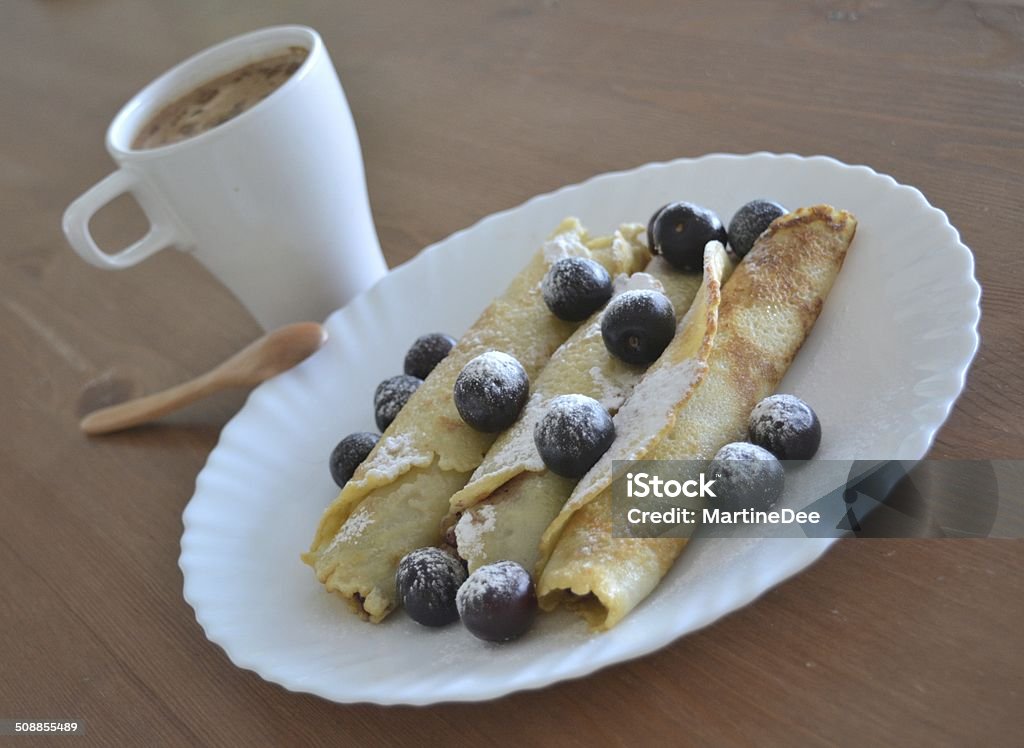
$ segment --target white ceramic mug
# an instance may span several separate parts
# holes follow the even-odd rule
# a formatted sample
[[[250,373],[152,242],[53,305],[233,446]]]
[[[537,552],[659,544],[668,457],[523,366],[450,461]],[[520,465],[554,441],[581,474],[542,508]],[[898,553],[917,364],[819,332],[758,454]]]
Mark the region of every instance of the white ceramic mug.
[[[191,253],[240,299],[264,329],[299,320],[320,320],[387,272],[370,212],[360,147],[351,113],[325,46],[316,31],[302,26],[281,26],[260,30],[225,41],[186,60],[148,85],[121,109],[107,130],[106,147],[120,168],[75,200],[64,213],[63,228],[70,244],[87,262],[105,269],[124,269],[171,245]],[[291,46],[303,46],[310,53],[296,72],[269,96],[232,119],[188,139],[150,149],[132,149],[137,131],[162,107],[205,82],[243,66],[277,54]],[[109,254],[98,247],[89,230],[89,219],[103,206],[124,192],[133,195],[147,216],[151,227],[143,238],[128,247]]]

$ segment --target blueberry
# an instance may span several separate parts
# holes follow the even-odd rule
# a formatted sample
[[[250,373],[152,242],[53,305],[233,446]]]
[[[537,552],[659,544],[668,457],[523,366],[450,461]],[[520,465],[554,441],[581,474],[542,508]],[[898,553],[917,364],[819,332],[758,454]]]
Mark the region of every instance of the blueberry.
[[[757,238],[766,230],[773,220],[786,213],[786,209],[778,203],[762,199],[757,199],[747,203],[737,211],[729,222],[728,231],[728,238],[729,244],[735,254],[741,258],[749,252]]]
[[[415,621],[425,626],[438,627],[446,625],[458,619],[459,615],[456,603],[457,592],[466,580],[466,571],[461,561],[439,548],[427,547],[412,551],[401,559],[396,575],[396,584],[398,595],[408,615]]]
[[[537,605],[535,589],[532,579],[524,567],[513,561],[500,561],[496,563],[479,567],[458,590],[456,600],[458,611],[466,628],[476,637],[490,642],[506,642],[518,638],[530,628],[536,615]]]
[[[663,205],[651,215],[646,228],[646,231],[648,247],[653,251],[654,243],[654,226],[658,217],[664,209],[668,207],[668,204]]]
[[[443,333],[431,333],[417,338],[408,351],[404,361],[404,373],[425,380],[431,372],[449,353],[456,343],[455,339]]]
[[[543,280],[541,288],[543,298],[550,311],[560,319],[568,321],[582,321],[600,308],[612,297],[612,279],[604,267],[595,261],[585,257],[568,257],[557,261],[551,267]]]
[[[470,360],[463,368],[454,384],[454,401],[459,414],[466,423],[478,431],[491,433],[503,430],[513,424],[527,401],[529,389],[529,381],[526,371],[514,357],[498,351],[489,351]]]
[[[353,475],[357,467],[365,460],[376,444],[379,439],[379,434],[368,432],[357,432],[347,436],[340,441],[332,451],[329,460],[330,471],[334,480],[339,487],[343,487]]]
[[[418,388],[422,384],[422,380],[416,377],[407,375],[397,375],[381,382],[377,387],[374,398],[375,415],[377,426],[382,432],[387,429],[411,396]]]
[[[613,355],[628,363],[639,364],[648,364],[656,360],[674,337],[676,324],[674,309],[670,300],[661,292],[650,290],[635,290],[622,293],[611,300],[602,317],[601,331],[607,350]]]
[[[809,405],[793,395],[778,394],[767,397],[757,404],[751,413],[749,423],[749,434],[751,442],[769,451],[781,460],[806,460],[812,458],[818,449],[821,439],[821,426],[817,415]]]
[[[746,509],[767,510],[775,507],[784,489],[784,471],[780,462],[767,450],[748,442],[733,442],[722,447],[716,454],[706,472],[715,481],[711,489],[717,497],[711,500],[730,512]]]
[[[706,243],[715,240],[725,244],[727,240],[727,234],[718,216],[707,208],[687,202],[678,202],[667,205],[658,213],[653,222],[653,236],[649,238],[652,253],[663,255],[674,268],[686,271],[701,271],[703,267],[703,259]]]
[[[615,429],[611,416],[598,401],[582,395],[573,394],[558,396],[550,401],[544,414],[536,423],[534,429],[535,446],[548,469],[561,476],[571,478],[581,478],[609,448],[615,438]]]

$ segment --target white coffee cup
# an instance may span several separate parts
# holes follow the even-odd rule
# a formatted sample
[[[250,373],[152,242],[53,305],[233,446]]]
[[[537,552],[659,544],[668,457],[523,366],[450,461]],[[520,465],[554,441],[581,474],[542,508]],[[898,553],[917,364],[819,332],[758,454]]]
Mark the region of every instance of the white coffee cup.
[[[359,143],[350,110],[324,44],[315,30],[300,26],[281,26],[256,31],[224,42],[195,55],[150,83],[121,109],[107,130],[106,147],[120,168],[75,200],[64,213],[63,229],[72,247],[89,263],[105,269],[124,269],[169,246],[190,252],[242,301],[264,329],[299,320],[321,320],[387,272],[370,211]],[[188,139],[149,149],[132,149],[137,131],[162,107],[205,82],[243,66],[281,53],[291,46],[305,47],[309,54],[297,71],[268,97],[228,121]],[[103,206],[125,192],[133,195],[151,224],[144,238],[111,254],[99,248],[89,230],[89,219]]]

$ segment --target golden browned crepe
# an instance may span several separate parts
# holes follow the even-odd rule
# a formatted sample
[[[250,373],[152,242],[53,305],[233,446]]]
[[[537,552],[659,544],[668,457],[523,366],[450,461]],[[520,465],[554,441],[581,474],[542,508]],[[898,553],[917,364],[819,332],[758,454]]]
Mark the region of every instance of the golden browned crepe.
[[[493,349],[512,355],[520,362],[532,380],[578,325],[555,318],[542,299],[540,283],[552,263],[566,256],[587,256],[602,264],[613,276],[641,269],[651,257],[640,239],[642,225],[624,225],[611,237],[591,238],[576,219],[566,219],[503,294],[492,303],[408,401],[367,458],[322,517],[309,551],[303,557],[327,589],[349,600],[353,608],[376,623],[395,606],[395,574],[399,560],[409,551],[439,542],[440,523],[447,512],[451,495],[460,490],[498,435],[477,432],[462,421],[455,407],[452,394],[455,380],[465,364],[479,354]]]
[[[679,324],[675,337],[656,363],[647,369],[621,361],[608,353],[601,335],[602,311],[596,313],[556,352],[535,383],[530,401],[519,420],[499,437],[467,485],[451,499],[452,513],[463,512],[456,526],[459,554],[465,559],[471,572],[481,565],[501,560],[516,561],[531,571],[537,562],[540,536],[557,515],[577,483],[547,470],[533,442],[534,426],[547,409],[551,399],[564,394],[581,394],[601,402],[611,414],[629,409],[635,389],[642,395],[645,381],[662,381],[659,409],[649,401],[646,406],[649,416],[644,422],[652,438],[668,425],[668,417],[704,373],[715,327],[719,289],[728,260],[723,246],[715,241],[707,247],[704,273],[684,273],[671,267],[663,258],[654,258],[645,271],[630,278],[631,286],[661,289],[673,303]],[[610,462],[597,471],[610,473]]]
[[[756,403],[773,392],[808,334],[841,267],[857,226],[854,216],[826,205],[800,209],[775,220],[735,271],[723,291],[715,339],[706,376],[680,410],[670,431],[638,457],[647,460],[708,460],[725,443],[744,439],[750,412]],[[688,542],[680,538],[648,539],[612,537],[611,490],[606,488],[579,501],[571,501],[545,534],[538,591],[541,607],[549,611],[565,599],[596,629],[606,629],[615,625],[652,591]]]

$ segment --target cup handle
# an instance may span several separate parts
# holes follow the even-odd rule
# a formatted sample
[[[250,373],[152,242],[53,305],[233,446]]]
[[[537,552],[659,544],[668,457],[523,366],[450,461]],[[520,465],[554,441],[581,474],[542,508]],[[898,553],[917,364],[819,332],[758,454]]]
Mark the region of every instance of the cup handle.
[[[166,217],[150,187],[131,171],[122,169],[112,173],[96,184],[70,204],[64,213],[62,226],[69,243],[80,256],[92,265],[109,270],[122,269],[132,266],[178,241],[172,222]],[[95,213],[117,197],[130,192],[142,208],[151,226],[142,238],[120,251],[109,253],[100,249],[89,230],[89,223]]]

